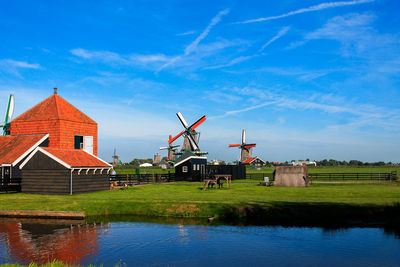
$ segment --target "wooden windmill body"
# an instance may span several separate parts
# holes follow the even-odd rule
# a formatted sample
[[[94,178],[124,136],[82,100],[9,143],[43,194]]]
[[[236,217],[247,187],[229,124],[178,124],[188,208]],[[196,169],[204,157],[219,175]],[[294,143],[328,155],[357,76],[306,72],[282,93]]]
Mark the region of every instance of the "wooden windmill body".
[[[250,158],[252,158],[251,148],[255,147],[257,145],[254,143],[250,144],[246,144],[246,131],[244,130],[242,130],[242,140],[241,144],[230,144],[229,147],[239,147],[240,151],[241,149],[240,158],[240,163],[242,163],[249,159]]]

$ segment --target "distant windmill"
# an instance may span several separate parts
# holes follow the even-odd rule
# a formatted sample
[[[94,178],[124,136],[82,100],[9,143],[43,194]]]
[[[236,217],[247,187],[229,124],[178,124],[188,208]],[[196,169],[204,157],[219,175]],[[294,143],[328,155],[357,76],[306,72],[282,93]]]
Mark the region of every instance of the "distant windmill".
[[[119,157],[116,153],[116,148],[114,148],[114,155],[112,156],[113,160],[113,161],[112,165],[114,166],[118,166],[123,164],[122,163],[119,159]]]
[[[8,135],[10,134],[9,129],[10,125],[14,110],[14,96],[12,93],[9,97],[8,105],[6,110],[4,122],[0,124],[0,128],[1,126],[3,129],[3,135]]]
[[[171,161],[175,160],[176,156],[175,153],[178,148],[180,145],[173,146],[171,141],[170,143],[169,141],[168,147],[161,147],[158,149],[163,150],[168,150],[168,152],[167,161]],[[171,134],[170,136],[169,134],[169,140],[173,139],[172,138]]]
[[[181,113],[179,111],[176,115],[185,129],[176,136],[168,141],[170,145],[171,143],[182,135],[184,136],[184,143],[181,151],[184,151],[189,150],[193,152],[199,152],[200,154],[200,149],[198,145],[198,134],[195,130],[196,128],[206,120],[206,116],[204,115],[190,126],[188,124]]]
[[[241,144],[230,144],[229,147],[239,147],[239,148],[241,151],[240,158],[240,162],[243,162],[248,159],[252,157],[251,152],[251,148],[256,147],[256,145],[255,143],[251,144],[246,144],[246,134],[245,130],[242,130],[242,140]]]

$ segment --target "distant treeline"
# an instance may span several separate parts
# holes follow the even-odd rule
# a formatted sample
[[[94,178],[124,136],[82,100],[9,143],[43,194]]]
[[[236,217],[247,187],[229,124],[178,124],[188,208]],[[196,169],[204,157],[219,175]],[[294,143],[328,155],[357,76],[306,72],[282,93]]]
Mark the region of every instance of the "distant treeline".
[[[370,166],[399,166],[400,163],[385,162],[381,161],[377,162],[364,162],[357,160],[343,161],[331,159],[324,159],[319,161],[315,160],[317,166],[349,166],[353,167]],[[140,164],[147,163],[152,163],[153,159],[150,158],[146,159],[138,159],[134,158],[131,162],[122,164],[119,168],[138,168]],[[293,164],[291,162],[285,161],[287,162],[282,162],[278,163],[274,162],[266,162],[266,166],[288,166]],[[227,164],[239,164],[236,160],[235,162]],[[221,161],[220,164],[226,164],[226,161]],[[303,161],[310,161],[309,158]],[[304,160],[300,160],[298,161],[302,161]],[[167,158],[162,158],[165,159]]]
[[[331,159],[324,159],[320,161],[315,160],[317,166],[350,166],[354,167],[361,166],[398,166],[399,164],[400,163],[385,162],[381,161],[377,162],[364,162],[357,160],[343,161]],[[308,161],[310,160],[305,160]]]

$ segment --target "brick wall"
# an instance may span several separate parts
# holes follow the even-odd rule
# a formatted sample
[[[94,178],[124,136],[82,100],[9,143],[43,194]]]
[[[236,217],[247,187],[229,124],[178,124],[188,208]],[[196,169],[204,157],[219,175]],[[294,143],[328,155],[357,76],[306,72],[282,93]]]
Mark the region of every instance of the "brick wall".
[[[82,123],[64,120],[50,120],[46,121],[35,121],[31,122],[25,121],[11,122],[10,133],[12,135],[40,134],[49,134],[49,147],[58,148],[74,149],[74,136],[77,135],[89,136],[93,136],[93,151],[94,155],[97,155],[97,149],[98,151],[97,142],[98,138],[97,136],[98,132],[97,128],[97,124]]]

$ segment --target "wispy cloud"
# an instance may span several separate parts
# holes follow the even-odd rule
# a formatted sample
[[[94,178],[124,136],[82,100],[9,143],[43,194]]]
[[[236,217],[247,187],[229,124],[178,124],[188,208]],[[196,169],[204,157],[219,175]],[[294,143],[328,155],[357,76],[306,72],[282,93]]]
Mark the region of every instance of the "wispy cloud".
[[[283,28],[278,32],[278,34],[276,35],[271,39],[263,45],[259,51],[260,52],[262,51],[268,46],[275,41],[280,38],[287,33],[290,28],[291,27],[287,26]]]
[[[349,57],[359,57],[373,59],[381,61],[390,58],[399,53],[399,49],[398,44],[400,40],[398,36],[392,34],[380,33],[375,29],[373,24],[376,19],[376,15],[369,13],[360,14],[358,13],[352,13],[334,17],[330,19],[321,27],[305,35],[303,40],[293,43],[289,47],[289,49],[296,48],[305,44],[313,40],[331,40],[339,42],[341,46],[340,50],[336,49],[331,53],[336,54],[341,51],[342,56]]]
[[[296,95],[279,92],[274,92],[270,90],[266,90],[250,87],[245,87],[241,88],[236,87],[229,89],[233,95],[240,98],[240,103],[247,103],[255,102],[250,106],[227,111],[220,115],[212,116],[208,118],[217,119],[235,115],[257,109],[261,109],[267,106],[274,106],[272,107],[301,111],[313,110],[323,112],[330,114],[347,114],[347,121],[340,124],[334,124],[326,127],[330,129],[348,129],[352,127],[354,131],[366,126],[384,129],[390,132],[400,131],[400,109],[389,109],[371,104],[360,104],[350,100],[335,96],[331,94],[326,95],[320,94],[318,96],[312,95]],[[225,95],[228,89],[224,88]]]
[[[0,65],[7,67],[20,68],[35,69],[39,69],[40,67],[40,65],[38,64],[33,64],[22,61],[18,61],[10,59],[3,59],[5,60],[0,60]]]
[[[209,119],[218,119],[233,115],[234,115],[252,110],[258,109],[263,107],[271,105],[276,104],[276,101],[269,101],[271,102],[267,102],[260,104],[256,105],[241,109],[232,110],[228,111],[221,115],[213,116],[209,116]]]
[[[158,70],[158,72],[166,68],[167,67],[172,65],[183,57],[188,55],[192,53],[197,49],[198,45],[203,39],[207,37],[212,28],[220,22],[223,16],[229,13],[229,9],[226,9],[221,11],[212,19],[208,25],[198,37],[191,43],[185,48],[184,53],[183,55],[177,56],[173,58],[168,62],[161,66]]]
[[[206,67],[203,69],[217,69],[227,67],[229,67],[245,61],[249,60],[258,56],[260,55],[258,53],[262,52],[266,47],[278,39],[285,35],[290,28],[289,26],[288,26],[281,29],[276,36],[275,36],[262,46],[262,48],[256,53],[252,55],[248,56],[240,56],[230,60],[228,63],[215,65],[213,66]]]
[[[20,73],[20,69],[38,69],[43,68],[38,64],[34,63],[34,64],[23,61],[18,61],[10,59],[2,59],[4,60],[0,60],[0,70],[3,72],[8,73],[14,75],[18,77],[21,77]]]
[[[70,50],[71,54],[83,59],[96,61],[103,62],[108,64],[127,65],[149,65],[158,64],[158,66],[171,59],[163,54],[151,54],[139,55],[141,54],[122,55],[114,52],[106,51],[93,51],[80,48]]]
[[[229,62],[225,64],[216,65],[214,66],[206,67],[203,69],[216,69],[226,67],[232,66],[239,63],[246,61],[256,56],[254,55],[252,56],[241,56],[233,59]]]
[[[309,7],[300,9],[283,14],[275,16],[266,17],[255,19],[248,20],[240,22],[236,22],[242,24],[258,22],[265,21],[273,20],[287,17],[308,12],[323,10],[325,9],[338,7],[355,5],[373,2],[376,0],[355,0],[353,1],[343,1],[333,2],[323,3]]]
[[[176,34],[176,36],[183,36],[195,34],[197,32],[194,30],[190,30],[192,31],[189,31],[181,33]]]

